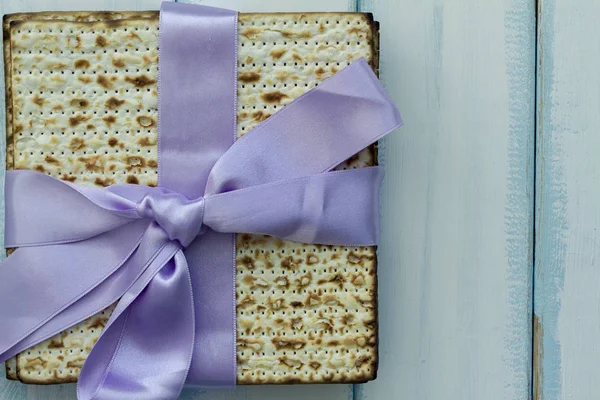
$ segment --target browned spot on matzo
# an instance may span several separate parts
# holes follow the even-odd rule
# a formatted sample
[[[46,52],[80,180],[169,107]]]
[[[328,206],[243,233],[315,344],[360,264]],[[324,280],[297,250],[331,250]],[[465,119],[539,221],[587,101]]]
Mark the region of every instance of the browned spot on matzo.
[[[105,103],[105,107],[112,110],[115,109],[116,109],[122,105],[124,102],[125,104],[125,100],[121,100],[114,97],[110,97]]]
[[[32,98],[32,102],[39,107],[41,107],[44,103],[45,102],[44,99],[37,94],[35,94]]]
[[[71,139],[69,146],[70,149],[75,151],[83,149],[86,145],[84,140],[82,138],[76,137]]]
[[[113,87],[113,84],[110,79],[108,79],[105,75],[101,75],[101,74],[97,76],[96,81],[99,85],[103,87],[103,88],[110,89]]]
[[[96,46],[101,47],[106,47],[108,43],[107,39],[103,36],[101,35],[97,35],[95,41]]]
[[[125,81],[130,83],[137,87],[142,88],[151,85],[155,84],[156,81],[153,79],[151,79],[145,75],[140,75],[135,77],[127,76],[125,77]]]
[[[284,99],[289,97],[288,95],[279,91],[272,91],[274,92],[269,92],[261,94],[261,99],[267,103],[274,103],[279,104]]]
[[[240,82],[249,83],[257,82],[259,81],[261,77],[260,73],[255,72],[251,71],[247,71],[239,74],[238,79]]]
[[[272,58],[277,60],[281,58],[287,51],[285,48],[281,48],[277,49],[273,49],[269,54]]]
[[[89,102],[87,99],[79,98],[73,98],[70,103],[71,106],[78,108],[84,108],[89,106]]]
[[[123,60],[124,59],[116,58],[112,58],[111,61],[112,65],[118,68],[124,68],[126,64],[125,63]]]
[[[89,68],[91,64],[90,63],[88,60],[84,59],[79,59],[74,62],[74,67],[77,69],[85,69]]]
[[[108,115],[104,117],[103,116],[103,120],[108,127],[109,127],[114,123],[116,122],[116,117],[113,115]]]
[[[90,119],[90,116],[81,114],[78,114],[72,117],[69,117],[69,124],[71,127],[75,127],[81,123],[86,121]]]
[[[138,116],[136,119],[137,123],[142,127],[146,128],[151,127],[155,125],[155,123],[154,119],[149,116],[143,115],[142,116]]]
[[[111,185],[114,184],[114,179],[112,179],[108,177],[102,178],[98,177],[94,180],[94,184],[95,184],[102,187],[106,187]],[[104,326],[104,322],[101,326],[103,328]],[[97,323],[96,329],[99,327]]]

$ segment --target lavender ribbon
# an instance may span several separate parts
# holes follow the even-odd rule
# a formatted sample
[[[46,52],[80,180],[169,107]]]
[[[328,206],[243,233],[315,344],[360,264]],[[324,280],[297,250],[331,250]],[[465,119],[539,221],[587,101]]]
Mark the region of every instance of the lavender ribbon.
[[[78,323],[120,299],[100,339],[93,348],[81,372],[78,390],[79,399],[176,399],[183,386],[228,387],[235,385],[235,232],[260,233],[306,243],[357,245],[376,245],[379,231],[378,193],[383,171],[376,167],[331,172],[332,168],[401,125],[401,118],[367,63],[359,60],[299,98],[234,143],[236,84],[237,15],[234,11],[163,2],[160,27],[159,188],[120,184],[103,189],[82,187],[30,171],[8,171],[6,177],[6,247],[20,247],[0,265],[0,362]]]

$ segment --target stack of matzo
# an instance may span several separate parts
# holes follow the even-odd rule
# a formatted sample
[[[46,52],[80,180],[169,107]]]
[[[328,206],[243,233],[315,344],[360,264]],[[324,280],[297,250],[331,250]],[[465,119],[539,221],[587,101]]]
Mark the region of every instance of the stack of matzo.
[[[19,14],[7,16],[4,21],[4,43],[7,102],[7,168],[36,170],[58,178],[84,185],[106,186],[117,183],[157,184],[157,122],[158,12],[76,12]],[[377,365],[376,248],[303,245],[260,235],[237,234],[237,381],[241,384],[275,383],[361,382],[375,378]],[[376,70],[378,30],[370,15],[353,13],[312,13],[306,14],[242,14],[239,19],[238,138],[291,101],[360,57],[365,57]],[[7,361],[7,376],[27,383],[58,383],[75,381],[82,365],[110,315],[109,309]],[[354,168],[376,164],[376,149],[372,147],[361,152],[338,168]]]

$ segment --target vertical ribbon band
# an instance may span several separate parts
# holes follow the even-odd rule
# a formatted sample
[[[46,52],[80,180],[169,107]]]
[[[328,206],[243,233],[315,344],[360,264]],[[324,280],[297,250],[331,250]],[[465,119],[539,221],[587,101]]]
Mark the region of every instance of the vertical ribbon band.
[[[234,142],[236,124],[237,52],[237,12],[223,9],[165,2],[162,6],[160,23],[159,94],[159,185],[194,199],[204,196],[209,173],[216,162]],[[193,358],[187,381],[188,385],[208,387],[230,387],[235,385],[236,372],[235,347],[235,235],[208,231],[193,242],[185,251],[192,281],[196,314],[195,339]]]

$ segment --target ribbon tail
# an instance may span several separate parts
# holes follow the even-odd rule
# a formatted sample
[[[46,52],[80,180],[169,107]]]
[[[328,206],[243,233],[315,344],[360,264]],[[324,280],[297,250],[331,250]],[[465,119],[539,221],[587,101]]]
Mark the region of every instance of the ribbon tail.
[[[28,335],[15,345],[0,355],[0,359],[6,359],[40,342],[49,338],[99,312],[122,297],[140,278],[148,274],[155,274],[158,268],[165,264],[173,255],[176,250],[177,246],[169,242],[167,237],[163,230],[155,224],[151,224],[147,229],[141,241],[133,253],[118,269],[81,298],[69,305],[50,320]]]
[[[223,234],[208,230],[185,250],[185,256],[189,260],[190,272],[192,278],[196,315],[196,341],[192,365],[189,372],[186,387],[217,388],[230,388],[236,385],[236,354],[235,337],[236,333],[235,280],[236,275],[235,264],[235,236],[231,234]]]
[[[121,267],[138,247],[147,227],[147,221],[140,221],[126,225],[119,230],[106,233],[85,241],[70,244],[24,248],[18,249],[0,264],[0,290],[3,300],[0,304],[0,321],[11,321],[0,325],[0,361],[8,358],[15,350],[22,349],[23,340],[45,325],[49,332],[57,333],[68,327],[54,321],[55,317],[89,293]],[[106,307],[111,303],[99,305]]]
[[[377,245],[379,237],[379,190],[383,176],[383,169],[379,167],[368,167],[306,176],[302,178],[285,180],[206,197],[204,220],[206,225],[219,232],[242,232],[263,234],[304,243],[333,244],[352,246]]]
[[[140,217],[135,210],[135,202],[106,190],[74,185],[34,171],[6,171],[6,210],[5,247],[20,247],[59,244],[81,241],[121,227]],[[48,201],[49,194],[55,201]]]
[[[166,262],[157,260],[154,268],[149,268],[121,299],[101,337],[93,348],[80,374],[78,389],[79,400],[100,399],[113,399],[117,400],[136,399],[176,399],[180,394],[190,367],[194,345],[194,303],[189,269],[183,252],[174,246],[168,246],[160,253],[169,258]]]

